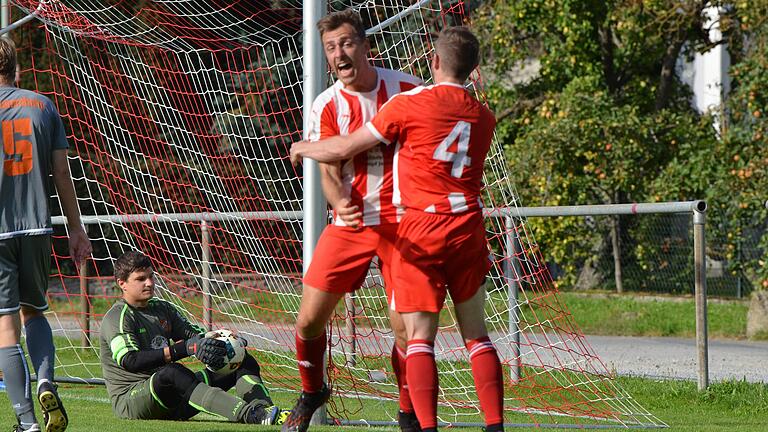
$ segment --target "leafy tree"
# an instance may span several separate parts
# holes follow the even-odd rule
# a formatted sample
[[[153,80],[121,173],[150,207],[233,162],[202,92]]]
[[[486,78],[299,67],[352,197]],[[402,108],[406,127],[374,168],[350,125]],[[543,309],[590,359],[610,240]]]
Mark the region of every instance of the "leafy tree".
[[[689,172],[701,169],[679,157],[694,153],[701,159],[713,156],[701,152],[719,145],[710,120],[699,115],[690,107],[690,90],[677,79],[675,65],[679,58],[710,50],[715,45],[736,39],[743,30],[736,24],[741,17],[740,6],[724,8],[725,2],[678,0],[524,0],[512,2],[490,1],[480,7],[474,23],[482,35],[491,87],[488,94],[499,119],[499,137],[503,140],[512,172],[525,205],[603,204],[664,199],[699,199],[705,187],[699,174],[693,182],[701,187],[685,187],[690,178],[666,176],[664,184],[656,181],[674,161]],[[594,220],[575,221],[567,219],[533,220],[541,246],[566,270],[565,282],[574,283],[580,274],[595,273],[594,262],[610,248],[614,258],[616,290],[622,291],[621,240],[631,227],[630,221],[615,217],[604,227]],[[723,7],[718,23],[726,38],[715,43],[709,39],[707,7]],[[538,73],[526,81],[513,76],[525,65],[539,65]]]
[[[768,1],[734,1],[728,16],[726,36],[733,65],[730,70],[731,91],[727,99],[725,116],[722,120],[721,139],[710,146],[686,146],[660,176],[655,188],[662,197],[674,199],[684,194],[694,193],[707,199],[709,207],[707,224],[715,229],[708,229],[708,253],[711,257],[728,260],[734,273],[745,276],[753,288],[764,289],[768,286],[768,272],[765,265],[764,252],[742,253],[740,244],[760,237],[760,250],[765,251],[768,244],[765,231],[768,214],[764,205],[768,188],[768,150],[765,145],[768,132],[768,122],[765,117],[768,110],[768,77],[765,73],[768,62]],[[677,189],[665,189],[662,185],[677,184]],[[685,183],[678,180],[684,178],[691,180]]]

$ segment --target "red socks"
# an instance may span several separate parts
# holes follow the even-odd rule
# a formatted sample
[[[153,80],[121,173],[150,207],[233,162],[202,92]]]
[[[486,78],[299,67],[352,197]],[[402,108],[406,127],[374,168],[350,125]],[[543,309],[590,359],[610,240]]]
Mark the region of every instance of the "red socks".
[[[407,344],[406,373],[410,396],[413,406],[422,429],[435,428],[437,424],[437,409],[438,379],[434,353],[434,343],[426,340],[410,340]]]
[[[392,367],[396,378],[399,391],[399,406],[401,411],[408,413],[413,413],[414,409],[409,392],[409,387],[407,383],[406,372],[406,354],[397,344],[393,344],[391,359]]]
[[[322,335],[312,339],[304,340],[296,333],[296,353],[299,371],[302,383],[302,388],[305,393],[312,393],[320,391],[323,385],[323,374],[324,364],[323,359],[327,344],[327,338],[325,330]]]
[[[486,425],[494,425],[503,423],[503,381],[501,365],[495,349],[488,336],[470,341],[466,345],[469,352],[473,376],[481,408],[485,415]]]

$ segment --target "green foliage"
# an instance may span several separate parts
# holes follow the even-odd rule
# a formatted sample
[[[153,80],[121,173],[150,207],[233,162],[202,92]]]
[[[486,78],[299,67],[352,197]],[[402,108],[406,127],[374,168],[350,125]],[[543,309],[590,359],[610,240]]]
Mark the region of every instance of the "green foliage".
[[[764,235],[768,213],[764,206],[768,184],[768,150],[765,145],[768,123],[765,117],[768,106],[768,77],[765,73],[768,54],[768,2],[736,2],[726,23],[732,35],[727,39],[733,64],[730,70],[731,88],[726,105],[726,117],[720,116],[721,139],[715,141],[696,139],[686,142],[677,156],[656,181],[654,187],[660,199],[678,199],[682,196],[705,197],[709,205],[707,225],[714,228],[708,230],[708,255],[713,258],[729,260],[731,273],[744,275],[753,288],[764,289],[768,286],[768,270],[765,265],[764,252],[750,256],[742,256],[741,243],[760,237],[760,248],[765,251],[768,244],[768,238]]]
[[[765,146],[768,79],[765,74],[768,2],[706,2],[667,0],[639,1],[522,0],[514,2],[488,1],[476,13],[474,24],[483,42],[487,75],[491,75],[488,97],[499,118],[497,133],[504,146],[511,173],[524,205],[562,205],[706,199],[710,204],[708,250],[709,256],[718,259],[738,259],[740,237],[754,235],[743,230],[765,220],[768,213],[762,206],[768,186],[768,154]],[[722,113],[698,114],[691,107],[689,89],[677,80],[675,62],[709,50],[719,43],[709,40],[707,6],[720,7],[719,27],[733,57],[733,92],[727,107],[730,117],[723,120]],[[594,221],[564,219],[531,219],[537,238],[546,254],[565,271],[564,286],[570,286],[589,263],[610,256],[610,224],[595,225]],[[649,226],[622,219],[618,223],[619,237],[633,237],[624,247],[633,249],[632,255],[639,266],[650,265],[646,257],[658,255],[665,245],[647,244]],[[768,278],[760,257],[749,257],[753,261],[743,268],[732,266],[731,272],[745,272],[757,284]],[[527,78],[516,76],[521,70],[541,67]],[[713,126],[716,120],[725,126],[719,137]]]

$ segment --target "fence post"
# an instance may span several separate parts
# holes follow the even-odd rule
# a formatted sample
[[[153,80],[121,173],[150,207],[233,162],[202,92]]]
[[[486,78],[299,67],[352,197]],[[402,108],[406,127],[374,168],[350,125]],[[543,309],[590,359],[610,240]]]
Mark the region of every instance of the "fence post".
[[[88,262],[86,258],[80,265],[79,276],[81,299],[81,326],[82,330],[81,339],[81,346],[86,348],[91,346],[90,341],[90,318],[91,312],[89,298]]]
[[[356,366],[356,325],[355,321],[356,313],[356,304],[355,293],[353,292],[345,295],[344,297],[346,310],[346,331],[347,335],[350,339],[350,346],[346,361],[349,366]]]
[[[708,368],[707,312],[706,273],[705,228],[705,216],[704,209],[696,208],[693,212],[694,246],[695,288],[696,326],[696,335],[698,358],[698,390],[705,390],[708,386],[709,379]]]
[[[517,268],[515,264],[517,257],[516,253],[517,249],[516,245],[517,235],[514,224],[514,219],[510,216],[505,216],[505,252],[507,264],[504,269],[508,288],[508,322],[509,334],[513,340],[511,344],[513,361],[510,365],[510,378],[513,383],[517,383],[520,378],[520,335],[519,326],[518,303],[519,282],[515,277],[515,273],[519,278],[520,272],[514,270]]]
[[[201,284],[203,296],[203,323],[207,331],[212,331],[212,306],[210,288],[210,277],[211,273],[210,256],[210,235],[207,221],[203,220],[201,223],[201,233],[202,261],[201,259],[202,269],[201,273],[202,279]]]

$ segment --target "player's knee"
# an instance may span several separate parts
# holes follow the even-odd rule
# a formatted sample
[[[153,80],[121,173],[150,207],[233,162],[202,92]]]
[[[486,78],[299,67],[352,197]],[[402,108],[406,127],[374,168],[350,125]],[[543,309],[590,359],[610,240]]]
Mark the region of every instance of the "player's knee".
[[[0,316],[0,347],[5,347],[14,345],[19,343],[20,333],[20,328],[18,319],[16,314],[4,314]]]
[[[253,375],[260,376],[260,366],[255,358],[246,352],[244,359],[240,367],[240,369],[249,375]]]
[[[296,323],[296,333],[303,339],[312,339],[321,336],[325,330],[326,323],[313,314],[300,314]]]
[[[40,317],[44,317],[43,312],[34,308],[25,305],[21,305],[20,312],[22,323],[26,324],[29,321]]]
[[[159,370],[154,374],[153,383],[155,390],[166,389],[175,389],[183,392],[199,383],[199,380],[191,370],[180,364],[176,363],[170,363]]]

